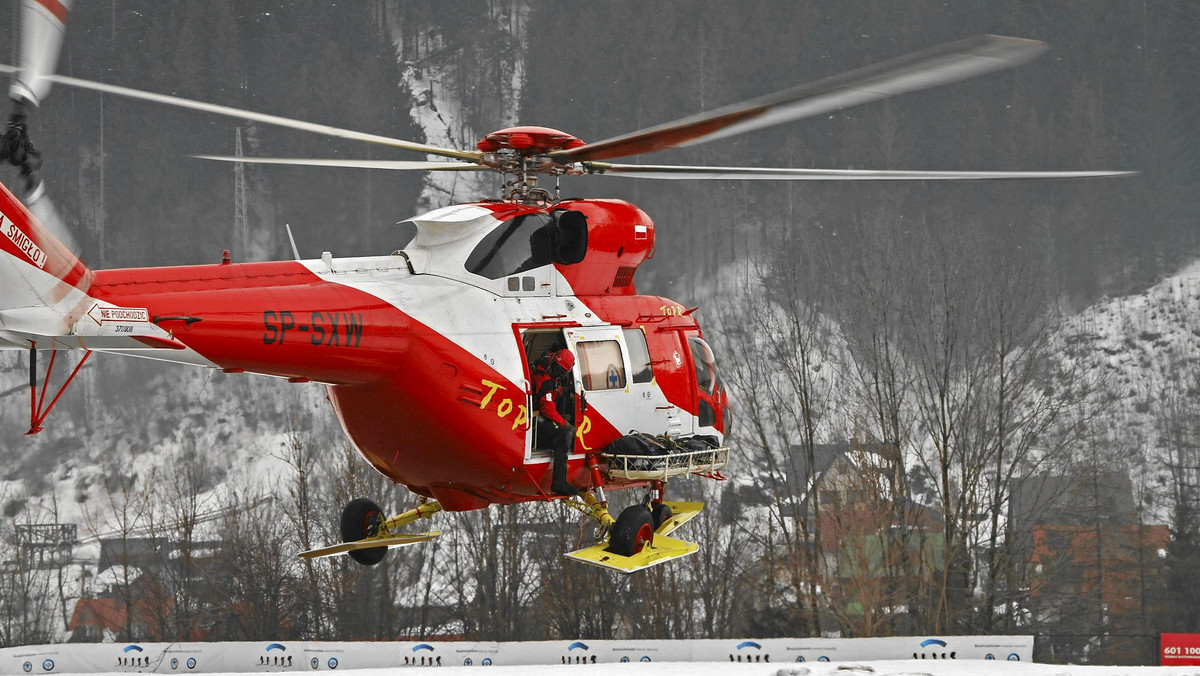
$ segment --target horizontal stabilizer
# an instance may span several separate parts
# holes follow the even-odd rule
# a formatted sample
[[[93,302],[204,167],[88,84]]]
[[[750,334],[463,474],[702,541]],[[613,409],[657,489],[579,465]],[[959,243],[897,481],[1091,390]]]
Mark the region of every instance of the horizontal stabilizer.
[[[432,531],[423,533],[405,534],[373,539],[370,538],[352,542],[345,542],[330,546],[306,551],[299,554],[300,558],[322,558],[357,550],[372,549],[380,547],[400,547],[428,541],[440,536],[441,531]]]

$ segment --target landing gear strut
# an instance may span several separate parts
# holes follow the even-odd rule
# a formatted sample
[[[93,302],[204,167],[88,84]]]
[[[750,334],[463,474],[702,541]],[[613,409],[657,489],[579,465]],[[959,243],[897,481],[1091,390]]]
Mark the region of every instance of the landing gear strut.
[[[579,511],[596,522],[598,527],[596,543],[589,547],[569,553],[565,556],[581,562],[629,574],[697,551],[697,545],[670,537],[669,534],[703,510],[703,502],[662,502],[665,481],[652,481],[650,500],[623,509],[615,520],[610,513],[602,484],[596,483],[595,487],[582,495],[582,500],[565,500],[561,502]]]
[[[423,502],[416,507],[396,516],[385,519],[381,508],[371,500],[360,497],[350,502],[343,511],[341,521],[341,533],[344,541],[339,544],[307,551],[298,554],[302,558],[319,558],[345,553],[362,565],[376,565],[383,559],[388,548],[404,546],[432,540],[440,535],[440,530],[421,533],[397,533],[396,529],[422,519],[430,518],[442,509],[440,503],[434,500]]]

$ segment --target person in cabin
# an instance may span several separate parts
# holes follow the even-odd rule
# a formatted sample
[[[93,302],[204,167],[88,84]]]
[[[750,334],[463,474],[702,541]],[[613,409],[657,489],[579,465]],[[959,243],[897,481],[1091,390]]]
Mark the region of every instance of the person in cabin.
[[[539,440],[539,446],[552,448],[553,466],[551,493],[562,496],[575,496],[579,491],[567,481],[567,459],[574,446],[575,428],[564,418],[559,409],[560,403],[570,401],[573,391],[572,369],[575,363],[574,355],[566,348],[551,347],[537,360],[531,370],[531,381],[537,411],[544,422],[539,425],[539,434],[549,434],[549,438]]]

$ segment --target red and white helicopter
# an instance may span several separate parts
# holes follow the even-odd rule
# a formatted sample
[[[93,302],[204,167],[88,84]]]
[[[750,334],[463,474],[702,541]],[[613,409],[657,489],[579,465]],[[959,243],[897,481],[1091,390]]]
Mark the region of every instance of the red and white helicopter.
[[[27,179],[25,205],[0,186],[0,349],[27,350],[30,356],[31,430],[35,434],[50,407],[38,390],[37,351],[82,350],[81,364],[94,351],[152,358],[196,366],[323,383],[346,434],[372,467],[424,499],[417,508],[389,518],[369,499],[354,500],[342,514],[343,543],[303,554],[316,557],[346,552],[363,564],[377,563],[388,548],[432,539],[438,532],[407,534],[401,528],[442,510],[465,511],[500,504],[561,499],[598,523],[596,544],[567,556],[627,573],[694,552],[698,546],[667,535],[701,510],[701,503],[663,502],[667,480],[692,474],[718,478],[728,459],[726,402],[713,355],[691,310],[676,301],[635,291],[634,274],[654,250],[655,226],[648,215],[629,202],[607,199],[562,200],[538,178],[593,174],[662,179],[804,180],[924,180],[1074,178],[1118,175],[1126,172],[965,172],[881,171],[617,164],[609,160],[709,141],[1018,65],[1045,51],[1040,42],[995,36],[973,38],[593,144],[545,127],[521,126],[489,133],[471,150],[443,148],[160,95],[53,74],[70,0],[23,0],[23,48],[20,67],[0,67],[13,75],[11,97],[16,107],[0,151]],[[52,230],[54,220],[33,215],[49,206],[37,174],[39,159],[25,132],[24,118],[46,96],[52,82],[420,152],[443,160],[369,161],[213,157],[218,160],[436,171],[497,171],[510,178],[500,198],[449,206],[411,218],[418,234],[403,250],[370,257],[104,270],[90,270]],[[539,443],[531,390],[531,363],[552,346],[573,352],[575,438],[567,475],[582,497],[563,499],[549,494],[551,453]],[[702,436],[717,443],[686,445],[652,461],[605,452],[611,442],[634,430],[681,441]],[[649,486],[650,500],[610,516],[606,490]]]

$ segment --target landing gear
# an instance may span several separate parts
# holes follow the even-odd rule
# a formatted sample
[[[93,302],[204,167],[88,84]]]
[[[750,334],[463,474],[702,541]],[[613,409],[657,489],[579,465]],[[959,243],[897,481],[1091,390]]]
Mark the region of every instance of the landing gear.
[[[632,556],[642,551],[645,547],[653,542],[655,525],[652,514],[644,505],[639,504],[628,507],[622,511],[609,531],[609,551],[622,556]]]
[[[358,498],[351,501],[343,510],[340,523],[341,537],[344,542],[352,542],[376,536],[384,519],[381,508],[371,500],[364,498]],[[368,566],[376,565],[382,561],[387,551],[386,546],[348,551],[350,557],[360,564]]]
[[[673,516],[672,508],[666,503],[660,502],[651,506],[651,512],[654,530],[657,531],[660,527],[665,522]]]
[[[653,545],[655,532],[674,515],[670,505],[661,501],[665,486],[660,482],[656,482],[653,487],[653,502],[630,506],[623,510],[609,530],[609,551],[624,556],[631,556],[640,552],[648,545]]]
[[[399,515],[385,519],[380,507],[369,499],[359,498],[350,502],[343,511],[341,521],[342,543],[299,553],[300,558],[319,558],[345,553],[362,565],[376,565],[383,559],[388,548],[410,545],[431,540],[439,536],[441,531],[432,531],[420,533],[398,533],[396,529],[422,519],[428,519],[441,510],[441,505],[435,500],[421,502],[418,506]]]
[[[568,553],[566,557],[588,564],[628,574],[671,560],[692,554],[698,549],[697,545],[670,537],[670,533],[701,512],[703,502],[662,502],[664,484],[656,482],[652,487],[652,500],[626,507],[615,520],[610,513],[602,482],[596,481],[593,488],[581,494],[582,500],[567,499],[560,503],[579,511],[598,524],[596,543],[589,547]]]

